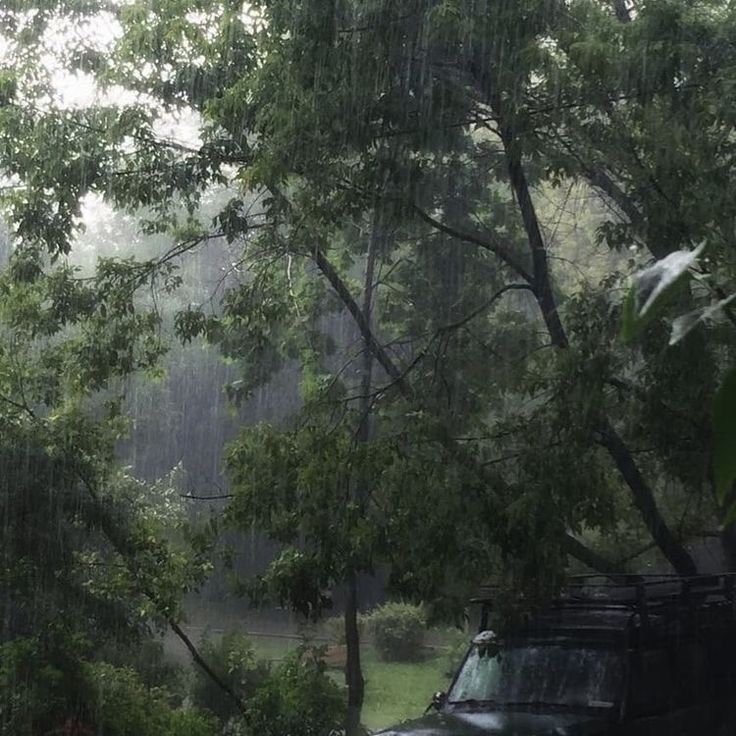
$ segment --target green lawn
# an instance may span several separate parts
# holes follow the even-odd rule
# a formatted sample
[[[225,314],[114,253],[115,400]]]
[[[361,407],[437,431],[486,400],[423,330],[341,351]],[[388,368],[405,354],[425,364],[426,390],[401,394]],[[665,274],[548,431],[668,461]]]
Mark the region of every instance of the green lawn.
[[[421,715],[429,703],[434,692],[447,689],[448,679],[445,673],[447,666],[447,659],[443,656],[417,663],[388,663],[379,661],[371,647],[366,649],[363,655],[363,665],[366,688],[362,720],[366,727],[373,731]]]
[[[440,656],[415,663],[392,663],[380,661],[371,645],[366,645],[362,652],[362,664],[366,684],[365,699],[362,717],[363,723],[369,730],[373,731],[393,725],[407,719],[420,716],[428,705],[434,692],[447,689],[447,656]],[[253,643],[257,656],[273,661],[281,658],[299,642],[266,638],[253,638]],[[344,686],[344,675],[340,669],[332,669],[331,674],[339,685]]]

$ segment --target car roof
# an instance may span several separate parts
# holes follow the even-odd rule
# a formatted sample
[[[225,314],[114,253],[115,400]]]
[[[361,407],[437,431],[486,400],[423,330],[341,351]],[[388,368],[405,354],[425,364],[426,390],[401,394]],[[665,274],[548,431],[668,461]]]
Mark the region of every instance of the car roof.
[[[543,609],[538,611],[512,633],[513,637],[560,637],[572,640],[609,640],[623,637],[638,642],[643,639],[643,633],[649,634],[648,640],[652,642],[672,634],[679,636],[687,630],[730,627],[736,631],[736,574],[719,574],[685,577],[670,575],[643,576],[625,575],[610,576],[590,575],[570,577],[559,596]],[[483,596],[474,600],[487,610],[494,597],[485,590]],[[487,616],[483,617],[482,629],[487,627]]]

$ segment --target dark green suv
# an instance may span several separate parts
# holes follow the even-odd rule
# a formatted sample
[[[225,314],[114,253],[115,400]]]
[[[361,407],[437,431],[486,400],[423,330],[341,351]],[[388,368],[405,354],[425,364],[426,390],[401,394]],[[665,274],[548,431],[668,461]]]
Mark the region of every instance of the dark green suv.
[[[713,575],[688,578],[661,576],[654,578],[619,576],[611,583],[589,575],[573,579],[563,595],[524,626],[500,639],[487,629],[487,600],[481,631],[472,644],[446,695],[437,693],[428,715],[382,732],[383,736],[481,736],[485,735],[522,736],[736,736],[736,611],[733,575]]]

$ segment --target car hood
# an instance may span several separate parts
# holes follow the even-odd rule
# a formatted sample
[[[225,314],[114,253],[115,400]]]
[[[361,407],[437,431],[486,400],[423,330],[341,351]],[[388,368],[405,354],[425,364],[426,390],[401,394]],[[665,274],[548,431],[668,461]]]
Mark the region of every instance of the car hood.
[[[489,712],[432,713],[416,720],[410,721],[380,732],[381,736],[585,736],[602,733],[608,724],[605,720],[570,714],[537,714],[522,712],[498,711]]]

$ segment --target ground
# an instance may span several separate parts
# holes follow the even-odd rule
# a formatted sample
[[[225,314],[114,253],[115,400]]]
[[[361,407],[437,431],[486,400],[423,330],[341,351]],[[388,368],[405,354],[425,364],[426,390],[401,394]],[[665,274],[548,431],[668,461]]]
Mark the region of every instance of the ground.
[[[446,690],[449,683],[447,654],[442,652],[415,663],[381,662],[372,646],[366,644],[362,653],[362,662],[366,684],[365,699],[362,717],[364,725],[371,731],[376,731],[422,714],[430,702],[433,694],[439,690]],[[285,641],[265,638],[253,641],[258,656],[270,659],[278,659],[285,651]],[[340,669],[332,669],[332,673],[338,683],[344,685],[344,677]]]
[[[443,655],[417,663],[387,663],[379,661],[372,649],[368,648],[363,658],[366,689],[362,720],[367,728],[374,731],[422,714],[431,700],[432,694],[439,690],[446,690],[449,680],[445,672],[447,668],[447,657]]]

